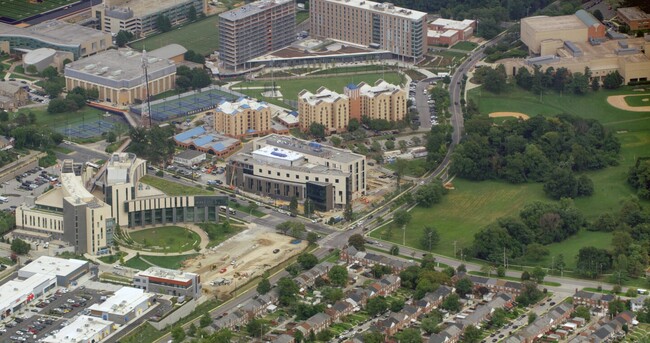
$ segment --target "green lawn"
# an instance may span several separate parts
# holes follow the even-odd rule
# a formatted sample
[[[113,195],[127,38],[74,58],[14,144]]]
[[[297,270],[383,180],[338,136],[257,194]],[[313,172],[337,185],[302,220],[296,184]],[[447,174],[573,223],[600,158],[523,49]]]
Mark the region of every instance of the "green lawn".
[[[140,181],[153,187],[163,192],[168,196],[189,195],[210,195],[215,193],[198,187],[188,186],[158,177],[147,175],[140,179]]]
[[[478,45],[479,44],[468,41],[460,41],[451,47],[451,49],[456,49],[461,50],[470,51],[477,47]]]
[[[117,254],[104,256],[97,258],[100,260],[105,263],[110,264],[112,264],[120,260],[120,258],[127,255],[127,253],[123,252],[118,252]]]
[[[1,16],[7,17],[16,20],[20,20],[29,17],[75,2],[77,0],[50,0],[39,3],[31,3],[25,0],[4,0],[0,3],[2,6],[2,11]]]
[[[302,78],[298,81],[294,80],[280,80],[276,81],[276,85],[283,96],[285,100],[297,101],[298,93],[305,89],[315,93],[321,86],[326,87],[331,90],[342,93],[345,86],[351,83],[357,84],[363,81],[370,84],[374,84],[379,79],[383,79],[389,83],[398,84],[403,83],[403,77],[395,72],[389,72],[383,73],[341,76],[309,77]],[[277,99],[263,97],[261,94],[266,89],[248,89],[248,87],[264,87],[268,90],[271,90],[272,85],[271,81],[254,81],[250,82],[243,82],[231,87],[235,90],[248,95],[268,102],[277,104],[284,107],[288,106]]]
[[[185,228],[177,226],[167,226],[163,227],[134,231],[130,232],[129,235],[134,242],[151,251],[172,252],[180,252],[187,251],[200,244],[200,238],[198,234]]]
[[[142,260],[141,257],[136,256],[132,258],[126,261],[125,260],[124,266],[140,270],[145,270],[152,266],[148,263]]]
[[[377,71],[379,72],[383,70],[385,71],[394,70],[395,68],[390,66],[374,65],[359,65],[361,66],[341,67],[337,67],[320,70],[312,73],[309,75],[318,75],[339,74],[343,73],[364,72],[370,72]]]
[[[309,11],[299,11],[296,13],[296,17],[295,21],[296,25],[301,23],[308,19],[309,17]]]
[[[630,106],[636,107],[645,106],[650,106],[650,94],[645,94],[641,95],[637,95],[629,96],[624,97],[625,102]]]
[[[210,238],[210,243],[209,241],[208,247],[212,247],[217,245],[223,242],[227,239],[233,236],[241,231],[242,227],[238,225],[231,224],[229,227],[229,231],[225,232],[222,225],[217,223],[201,223],[196,225],[200,227],[207,233]]]
[[[150,342],[154,342],[162,337],[167,331],[159,331],[146,321],[144,324],[140,326],[130,334],[119,341],[126,343],[135,343]]]
[[[628,112],[611,107],[606,101],[606,96],[632,93],[631,86],[614,91],[601,91],[580,97],[555,94],[551,92],[544,94],[542,101],[531,93],[516,89],[508,93],[496,95],[477,89],[470,91],[470,97],[479,104],[481,112],[485,114],[498,111],[510,111],[549,116],[564,112],[601,121],[605,127],[617,133],[622,145],[620,165],[588,173],[595,185],[594,196],[576,199],[575,204],[585,215],[587,219],[592,220],[601,213],[619,209],[621,200],[632,196],[635,191],[626,184],[627,171],[638,156],[647,156],[650,143],[650,113]],[[419,240],[425,224],[438,228],[441,240],[434,252],[450,256],[454,256],[454,241],[458,252],[471,246],[474,234],[481,228],[499,218],[506,216],[516,217],[523,206],[533,201],[552,201],[544,195],[541,184],[514,185],[494,180],[474,182],[456,178],[453,182],[454,188],[441,202],[430,209],[416,208],[412,211],[412,220],[406,231],[405,243],[420,248]],[[552,256],[562,253],[568,268],[575,268],[575,255],[582,246],[609,247],[612,234],[584,231],[562,242],[549,245],[550,255],[537,263],[544,266],[550,266]],[[371,232],[371,236],[403,243],[403,230],[392,229],[392,236],[387,237],[384,229]],[[650,205],[649,201],[644,201],[645,206]]]
[[[142,258],[151,263],[164,268],[173,269],[180,269],[182,266],[182,262],[188,259],[193,258],[199,254],[185,254],[187,255],[167,256],[159,256],[145,255],[141,255],[141,259]]]
[[[427,170],[426,165],[426,158],[421,158],[419,159],[407,160],[407,167],[405,173],[407,176],[418,177],[422,176]],[[395,163],[384,164],[385,168],[395,171]]]
[[[174,43],[180,44],[188,50],[193,50],[202,55],[207,55],[218,49],[219,42],[218,33],[218,15],[213,15],[202,20],[175,28],[171,31],[151,36],[139,41],[128,44],[136,50],[141,50],[145,49],[149,51]]]

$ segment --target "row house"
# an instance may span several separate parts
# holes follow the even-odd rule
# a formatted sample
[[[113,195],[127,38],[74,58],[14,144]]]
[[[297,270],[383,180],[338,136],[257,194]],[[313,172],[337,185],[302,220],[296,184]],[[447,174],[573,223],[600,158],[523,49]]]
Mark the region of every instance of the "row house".
[[[338,321],[342,318],[353,313],[355,307],[350,302],[341,300],[336,302],[332,307],[325,310],[325,313],[329,315],[332,319],[332,323]]]
[[[226,329],[233,330],[237,327],[241,327],[248,323],[249,319],[245,311],[237,310],[226,315],[214,321],[212,325],[215,330]]]
[[[603,325],[591,334],[589,338],[591,342],[598,343],[608,341],[612,339],[616,334],[622,331],[624,326],[627,325],[628,327],[632,326],[636,316],[633,312],[629,311],[624,311],[616,316],[616,317],[607,323]]]
[[[610,302],[614,301],[616,298],[613,294],[608,294],[594,293],[581,290],[576,292],[573,296],[573,304],[576,306],[583,305],[589,307],[599,307],[608,308]]]
[[[428,313],[439,306],[445,298],[449,295],[454,292],[454,288],[443,285],[440,285],[436,291],[426,293],[423,298],[415,302],[415,305],[422,309],[422,313]]]
[[[361,307],[365,306],[368,300],[369,299],[374,296],[374,291],[367,289],[356,288],[347,295],[346,301],[353,305],[355,307]]]
[[[387,275],[383,277],[378,281],[371,284],[367,287],[375,291],[375,295],[384,296],[391,294],[399,288],[401,284],[401,280],[399,276],[390,274],[392,275]]]
[[[273,343],[295,343],[295,339],[293,336],[286,334],[282,334],[270,341]]]
[[[471,313],[465,318],[457,321],[464,326],[473,325],[477,325],[482,322],[488,320],[494,311],[499,308],[507,308],[511,307],[514,299],[513,297],[507,294],[503,293],[498,293],[491,301],[484,305],[478,306],[475,311]]]
[[[328,314],[324,313],[317,313],[302,323],[296,326],[295,330],[301,331],[304,336],[308,337],[312,331],[316,334],[328,328],[332,322],[332,318]]]
[[[313,287],[317,278],[326,275],[334,264],[330,262],[323,262],[318,264],[309,270],[306,271],[297,276],[293,279],[298,285],[302,293],[309,288]]]
[[[504,293],[512,295],[515,297],[521,294],[523,287],[522,283],[505,280],[494,278],[490,278],[472,275],[463,273],[454,278],[455,281],[457,281],[464,277],[467,277],[473,282],[475,290],[481,287],[484,287],[494,293]]]
[[[559,325],[565,321],[570,317],[574,310],[572,305],[565,303],[561,303],[550,310],[545,314],[537,319],[531,324],[519,331],[519,334],[510,338],[505,342],[510,343],[532,343],[539,337],[547,333],[554,327]]]
[[[453,323],[437,334],[431,335],[427,343],[456,343],[460,338],[463,332],[463,328],[462,324]]]
[[[340,259],[344,261],[349,265],[357,263],[367,267],[375,265],[389,266],[394,274],[398,273],[410,266],[417,265],[417,263],[405,261],[399,258],[368,252],[358,250],[352,246],[347,246],[342,249],[340,253]]]

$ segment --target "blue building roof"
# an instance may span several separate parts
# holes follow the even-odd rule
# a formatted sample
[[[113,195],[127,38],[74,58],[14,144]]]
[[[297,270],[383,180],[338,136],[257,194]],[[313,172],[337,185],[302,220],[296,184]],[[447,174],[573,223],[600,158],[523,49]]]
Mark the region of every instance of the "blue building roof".
[[[186,141],[186,140],[191,138],[191,137],[200,135],[206,132],[204,128],[201,126],[199,126],[184,132],[178,134],[173,138],[178,141]]]
[[[207,136],[203,136],[195,140],[194,143],[197,146],[203,146],[209,142],[211,142],[213,139],[214,138],[210,135],[205,135]]]
[[[358,88],[358,86],[357,85],[353,83],[350,83],[345,87],[351,90],[359,89]]]
[[[223,143],[217,143],[212,146],[212,148],[216,151],[222,151],[226,149],[226,148]]]

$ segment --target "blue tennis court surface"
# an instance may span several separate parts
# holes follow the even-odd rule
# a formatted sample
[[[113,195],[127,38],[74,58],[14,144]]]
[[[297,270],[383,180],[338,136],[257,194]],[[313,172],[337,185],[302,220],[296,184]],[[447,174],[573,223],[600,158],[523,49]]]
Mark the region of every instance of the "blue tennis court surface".
[[[111,115],[109,116],[104,116],[100,118],[87,119],[80,123],[71,124],[55,128],[56,131],[67,137],[71,137],[85,139],[99,136],[112,130],[118,125],[126,123],[123,118],[116,115]]]
[[[216,108],[219,103],[225,100],[233,101],[237,99],[238,95],[231,94],[221,90],[212,88],[169,97],[151,102],[151,116],[153,120],[161,122],[166,121],[180,117],[186,116]],[[141,106],[146,106],[142,105],[133,106],[129,109],[140,116],[142,112]]]

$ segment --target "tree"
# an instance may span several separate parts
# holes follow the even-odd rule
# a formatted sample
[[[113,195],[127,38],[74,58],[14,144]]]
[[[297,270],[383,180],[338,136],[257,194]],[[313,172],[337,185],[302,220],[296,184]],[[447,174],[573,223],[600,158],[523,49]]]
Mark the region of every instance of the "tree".
[[[592,278],[597,276],[604,272],[606,272],[612,268],[612,258],[611,254],[608,250],[596,248],[591,246],[589,247],[584,247],[580,249],[577,258],[577,265],[576,263],[578,273]]]
[[[602,13],[599,9],[597,9],[593,12],[593,16],[599,21],[602,22],[604,19],[604,17]]]
[[[380,278],[384,275],[390,274],[393,272],[392,271],[391,267],[383,265],[378,264],[374,264],[371,268],[372,275],[376,278]]]
[[[182,75],[178,75],[175,82],[177,87],[180,91],[184,91],[190,89],[192,86],[192,81],[189,77]]]
[[[374,317],[378,315],[387,311],[388,309],[388,304],[386,299],[382,296],[378,296],[368,300],[366,306],[366,310],[371,317]]]
[[[506,75],[504,66],[500,63],[495,69],[486,67],[480,69],[482,70],[485,69],[485,73],[483,79],[483,85],[485,89],[493,93],[500,93],[505,89],[507,76]]]
[[[233,336],[232,332],[228,329],[222,329],[212,334],[205,343],[230,343],[231,341]]]
[[[574,316],[584,318],[587,322],[590,321],[590,309],[584,306],[578,306],[575,310]]]
[[[290,212],[295,214],[296,212],[297,214],[298,204],[298,200],[296,196],[292,196],[290,201],[289,208]]]
[[[463,264],[461,264],[456,268],[456,272],[460,274],[461,273],[466,273],[467,271],[466,266]]]
[[[299,292],[299,288],[297,284],[292,279],[287,277],[284,277],[279,280],[277,284],[279,299],[280,304],[284,306],[291,304],[295,301],[295,295]]]
[[[453,312],[458,312],[461,308],[459,295],[455,294],[451,294],[444,299],[441,305],[441,308],[448,311]]]
[[[197,18],[197,14],[196,9],[193,5],[189,7],[187,15],[188,21],[192,22],[196,20]]]
[[[24,255],[28,254],[31,249],[31,245],[28,243],[19,238],[15,238],[12,240],[11,247],[11,251],[19,255]]]
[[[537,318],[537,314],[534,312],[530,312],[528,315],[528,320],[527,320],[529,325],[533,323]]]
[[[133,39],[133,35],[130,31],[120,30],[115,37],[117,46],[120,47],[124,47],[127,43]]]
[[[347,285],[348,277],[348,272],[346,268],[343,266],[338,265],[331,267],[331,268],[328,273],[328,277],[329,279],[332,284],[340,287],[344,287]]]
[[[527,271],[523,271],[521,275],[521,279],[522,281],[526,281],[531,279],[531,276],[529,272]]]
[[[205,57],[202,55],[192,50],[188,50],[184,55],[185,60],[193,62],[201,65],[205,64]]]
[[[354,247],[356,250],[361,251],[365,251],[365,241],[364,237],[360,234],[355,234],[350,236],[348,240],[348,244]]]
[[[310,125],[309,129],[309,133],[314,137],[319,139],[323,139],[325,136],[325,126],[322,124],[315,122],[314,122]]]
[[[517,296],[515,300],[523,306],[527,306],[533,304],[542,299],[544,295],[538,288],[536,283],[529,281],[523,281],[523,287],[522,291],[519,296]]]
[[[385,147],[387,151],[390,151],[394,149],[395,147],[395,145],[393,141],[391,140],[386,140],[384,144]],[[397,163],[398,160],[400,160],[400,159],[396,159],[395,163]]]
[[[314,206],[312,201],[308,198],[306,198],[303,204],[304,214],[304,216],[309,217],[313,214],[314,210]]]
[[[473,325],[469,325],[465,330],[463,334],[463,342],[466,343],[477,343],[481,341],[482,333],[482,331],[475,326]]]
[[[564,197],[569,198],[575,198],[577,195],[577,181],[571,170],[564,168],[556,168],[553,172],[549,174],[543,188],[545,193],[550,197],[557,200]]]
[[[617,72],[619,71],[613,71],[615,72],[611,72],[606,75],[603,81],[603,87],[606,89],[615,89],[620,87],[624,80],[622,76]]]
[[[440,202],[442,198],[447,192],[440,182],[432,182],[423,186],[418,189],[415,194],[415,199],[418,203],[418,205],[425,207],[429,207]]]
[[[251,319],[246,326],[247,331],[250,336],[255,337],[262,338],[269,328],[263,320],[259,319]]]
[[[347,203],[345,206],[344,212],[343,215],[345,220],[347,221],[351,221],[354,219],[354,215],[352,205],[351,203]]]
[[[504,277],[506,273],[506,271],[504,266],[498,266],[497,269],[497,276],[500,277]]]
[[[400,332],[395,335],[395,336],[398,340],[401,343],[422,343],[422,338],[419,329],[410,328],[406,328]]]
[[[405,304],[404,300],[400,299],[395,299],[390,302],[389,307],[390,311],[394,312],[398,312],[402,310],[405,305]]]
[[[384,337],[380,332],[376,331],[370,331],[365,333],[364,333],[362,337],[363,337],[362,341],[365,343],[383,343],[384,341]]]
[[[627,180],[630,185],[637,190],[637,195],[642,199],[646,200],[650,200],[650,159],[644,158],[638,158],[634,166],[631,167],[628,172],[628,176]]]
[[[435,333],[439,324],[440,324],[442,318],[438,316],[434,315],[429,315],[421,321],[421,327],[428,335]]]
[[[297,261],[301,266],[304,270],[308,270],[312,268],[316,265],[318,264],[318,258],[314,255],[310,253],[304,253],[300,255],[299,255],[297,259]]]
[[[390,248],[389,253],[394,256],[398,256],[399,254],[400,249],[399,248],[397,245],[394,245]]]
[[[325,287],[322,291],[323,299],[327,302],[331,304],[335,303],[335,302],[340,300],[343,299],[344,295],[343,290],[342,288],[334,287]]]
[[[171,334],[174,343],[178,343],[183,341],[184,340],[186,336],[185,332],[182,327],[178,326],[177,326],[172,329]]]
[[[268,278],[262,278],[262,279],[258,284],[256,289],[258,293],[263,295],[269,292],[271,289],[272,288]]]
[[[440,238],[438,231],[434,228],[429,226],[425,226],[422,235],[421,242],[421,246],[428,251],[430,251],[439,244]]]
[[[172,25],[170,20],[167,16],[163,14],[159,14],[157,18],[156,19],[156,25],[159,31],[163,32],[167,32],[171,30],[172,29]]]
[[[564,270],[566,265],[564,261],[564,257],[563,254],[559,254],[554,260],[555,260],[555,263],[554,268],[560,270],[561,274],[562,276],[563,274],[563,270]]]
[[[507,320],[507,315],[506,311],[502,308],[498,308],[496,309],[495,309],[490,320],[491,326],[497,328],[501,327],[506,324]]]
[[[210,76],[205,69],[201,68],[195,68],[193,69],[192,70],[192,76],[191,80],[193,89],[200,89],[209,86],[212,82]]]
[[[405,210],[399,210],[394,213],[393,217],[393,221],[396,226],[401,228],[402,227],[406,226],[411,221],[412,217],[410,213]]]
[[[202,315],[199,322],[200,327],[203,328],[208,326],[212,323],[212,319],[208,313],[204,313],[203,317]]]
[[[331,136],[330,138],[330,142],[336,147],[340,146],[340,145],[342,142],[341,138],[337,136]]]
[[[533,279],[539,284],[542,283],[546,275],[546,273],[541,267],[537,266],[536,266],[533,271],[532,274]]]
[[[316,233],[311,231],[307,233],[307,235],[306,240],[311,244],[315,244],[318,240],[319,239],[319,235]]]
[[[455,286],[456,292],[456,293],[462,297],[464,297],[468,294],[472,294],[473,284],[473,283],[469,278],[466,277],[459,279]]]
[[[408,169],[408,162],[405,160],[398,158],[397,158],[394,163],[394,167],[396,179],[397,191],[400,192],[401,188],[401,181],[402,177],[406,174],[406,172]],[[388,148],[388,142],[393,142],[391,141],[387,141],[386,146],[387,150],[393,150]]]

